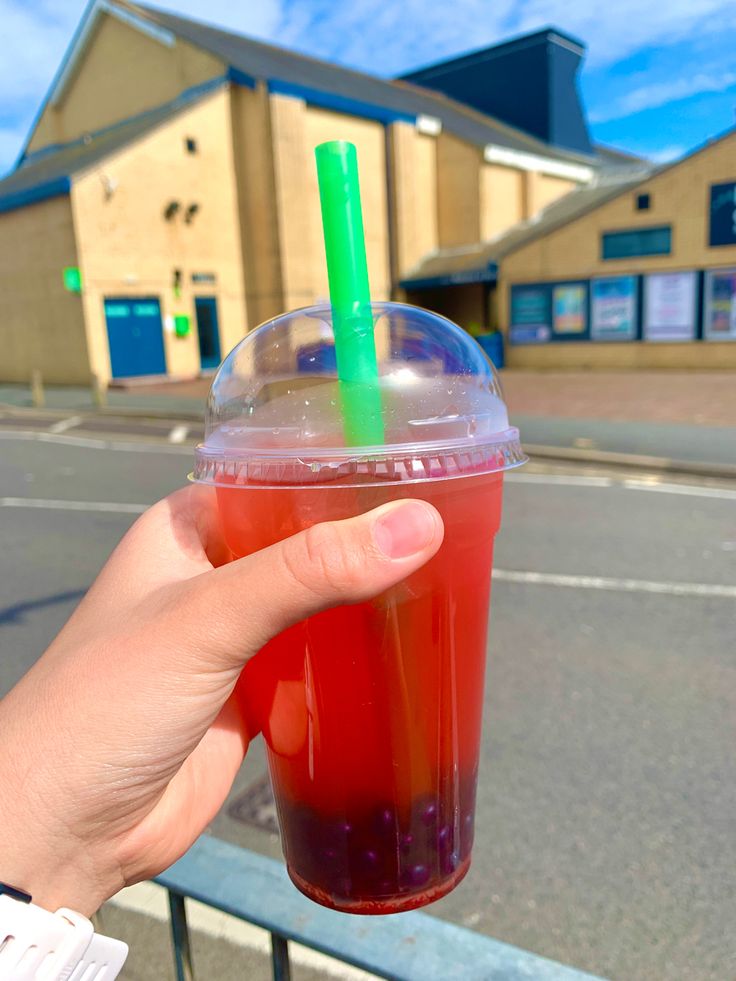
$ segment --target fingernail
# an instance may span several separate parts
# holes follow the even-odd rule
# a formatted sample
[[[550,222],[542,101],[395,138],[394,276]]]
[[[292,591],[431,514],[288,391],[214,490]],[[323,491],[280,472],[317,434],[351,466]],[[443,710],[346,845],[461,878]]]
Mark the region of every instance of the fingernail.
[[[376,519],[373,529],[374,539],[378,547],[384,554],[393,559],[405,558],[423,550],[433,539],[436,532],[436,522],[433,512],[421,502],[409,501],[394,506]]]

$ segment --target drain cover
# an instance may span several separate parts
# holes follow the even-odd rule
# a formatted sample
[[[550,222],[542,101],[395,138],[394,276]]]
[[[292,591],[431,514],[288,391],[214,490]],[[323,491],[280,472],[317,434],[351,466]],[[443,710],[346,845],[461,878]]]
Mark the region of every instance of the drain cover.
[[[275,803],[268,775],[264,774],[257,780],[248,786],[244,792],[234,799],[227,809],[229,816],[240,822],[274,834],[279,833]]]

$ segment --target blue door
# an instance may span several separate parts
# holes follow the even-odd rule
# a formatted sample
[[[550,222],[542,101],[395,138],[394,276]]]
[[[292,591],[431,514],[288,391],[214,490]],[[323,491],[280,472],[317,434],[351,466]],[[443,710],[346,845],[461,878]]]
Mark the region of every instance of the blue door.
[[[202,370],[209,370],[219,367],[221,356],[216,298],[212,297],[195,297],[195,307],[198,331],[200,358]]]
[[[146,375],[160,375],[166,373],[166,366],[160,305],[158,298],[125,298],[105,298],[104,305],[111,361],[112,376],[116,378]]]

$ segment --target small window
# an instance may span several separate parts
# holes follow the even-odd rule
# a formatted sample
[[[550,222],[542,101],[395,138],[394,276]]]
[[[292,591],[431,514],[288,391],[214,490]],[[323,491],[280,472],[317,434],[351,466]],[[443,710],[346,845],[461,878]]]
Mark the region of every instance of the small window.
[[[185,145],[187,153],[192,154],[196,154],[198,149],[196,138],[188,137],[185,140]]]
[[[636,210],[640,211],[644,211],[649,210],[651,205],[650,194],[648,193],[644,193],[636,195]]]
[[[602,238],[602,259],[606,260],[653,255],[667,255],[671,253],[671,226],[655,227],[603,233]]]

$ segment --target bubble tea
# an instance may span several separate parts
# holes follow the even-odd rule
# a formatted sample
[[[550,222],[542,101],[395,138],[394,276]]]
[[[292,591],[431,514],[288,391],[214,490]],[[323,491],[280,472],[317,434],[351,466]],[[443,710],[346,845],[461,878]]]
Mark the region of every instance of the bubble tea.
[[[250,333],[227,358],[215,378],[209,398],[205,441],[197,450],[195,479],[215,486],[226,540],[234,556],[245,556],[319,522],[345,518],[401,498],[421,498],[439,509],[446,530],[443,544],[428,564],[373,600],[320,613],[282,633],[247,664],[237,689],[251,731],[263,731],[289,876],[303,893],[319,903],[349,913],[387,913],[419,907],[448,893],[466,874],[471,856],[480,737],[493,545],[500,521],[503,471],[524,462],[517,431],[511,428],[495,372],[476,342],[463,329],[432,313],[402,304],[372,304],[362,314],[370,320],[376,363],[366,394],[365,379],[353,379],[352,410],[335,360],[340,341],[334,306],[314,307],[284,315]],[[358,403],[380,411],[380,444],[358,446],[344,420]]]

